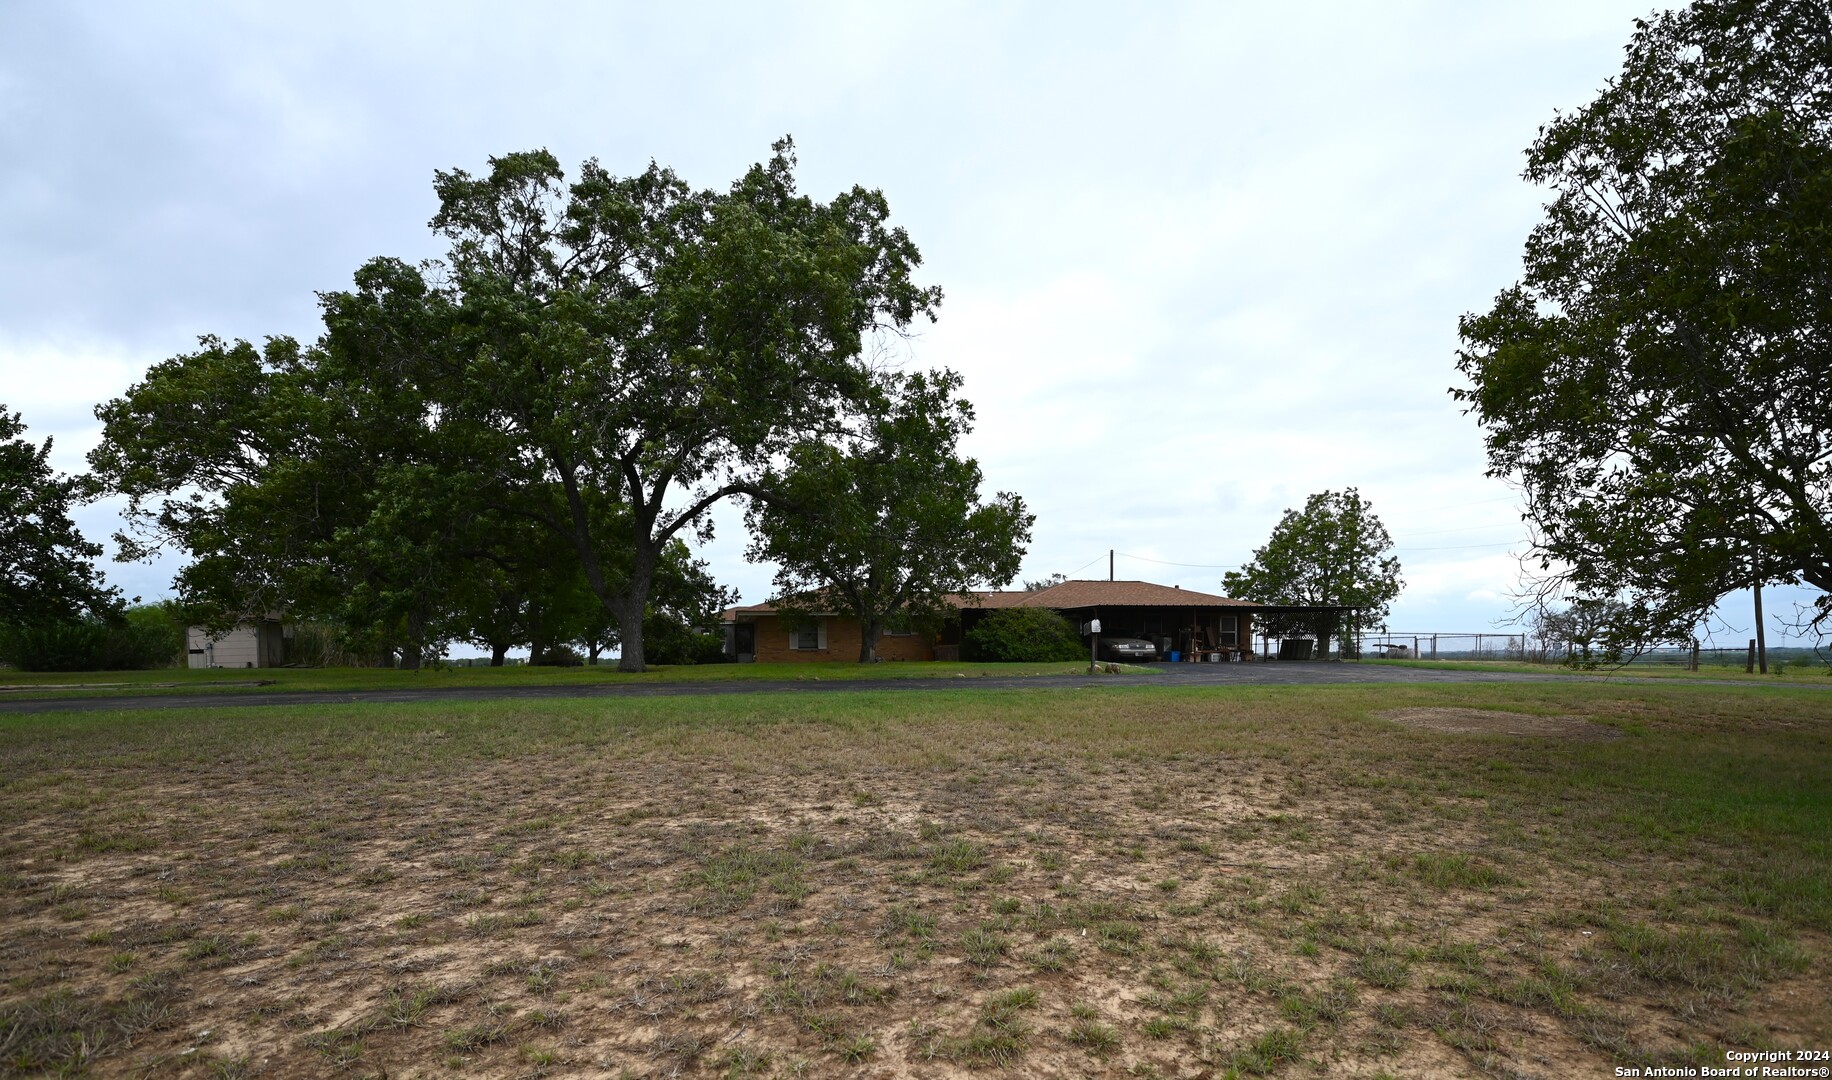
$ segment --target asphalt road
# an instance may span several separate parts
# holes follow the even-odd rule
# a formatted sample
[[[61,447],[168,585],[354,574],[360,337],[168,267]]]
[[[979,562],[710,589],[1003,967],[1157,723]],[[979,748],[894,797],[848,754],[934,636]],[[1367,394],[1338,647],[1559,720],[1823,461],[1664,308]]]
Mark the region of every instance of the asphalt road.
[[[1596,681],[1597,676],[1556,673],[1527,673],[1359,665],[1354,663],[1315,662],[1305,663],[1195,664],[1164,665],[1160,675],[1125,677],[1062,676],[843,680],[723,681],[696,683],[645,683],[548,686],[457,687],[352,691],[291,691],[0,699],[0,713],[222,708],[343,704],[386,704],[464,701],[705,696],[740,694],[871,691],[944,692],[966,689],[1071,689],[1125,687],[1220,687],[1240,685],[1417,685]],[[1611,682],[1631,684],[1661,683],[1659,679],[1616,677]]]

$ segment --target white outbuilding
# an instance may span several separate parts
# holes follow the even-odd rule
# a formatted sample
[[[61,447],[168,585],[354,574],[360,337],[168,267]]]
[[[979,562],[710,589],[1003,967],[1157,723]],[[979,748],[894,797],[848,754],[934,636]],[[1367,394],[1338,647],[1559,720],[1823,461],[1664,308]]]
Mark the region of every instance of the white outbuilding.
[[[219,636],[212,637],[203,626],[189,626],[186,631],[187,665],[191,668],[261,668],[282,666],[286,663],[291,627],[275,617],[243,621]]]

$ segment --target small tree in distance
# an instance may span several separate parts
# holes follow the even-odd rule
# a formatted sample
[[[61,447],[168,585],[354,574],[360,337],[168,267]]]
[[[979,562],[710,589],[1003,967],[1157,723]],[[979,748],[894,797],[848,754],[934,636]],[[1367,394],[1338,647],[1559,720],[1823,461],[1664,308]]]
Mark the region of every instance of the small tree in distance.
[[[1358,609],[1334,626],[1314,625],[1320,648],[1327,656],[1329,637],[1339,634],[1345,647],[1360,630],[1384,628],[1391,603],[1404,587],[1398,558],[1385,554],[1394,546],[1389,533],[1354,487],[1341,492],[1326,491],[1309,496],[1302,511],[1288,509],[1265,545],[1257,550],[1248,566],[1225,574],[1223,585],[1229,595],[1262,603],[1298,606],[1338,606]]]

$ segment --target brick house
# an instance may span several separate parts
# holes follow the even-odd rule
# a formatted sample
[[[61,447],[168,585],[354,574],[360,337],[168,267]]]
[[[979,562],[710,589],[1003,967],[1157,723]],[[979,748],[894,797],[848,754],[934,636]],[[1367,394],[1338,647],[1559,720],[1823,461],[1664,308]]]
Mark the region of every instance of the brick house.
[[[1104,635],[1144,638],[1159,645],[1161,652],[1252,654],[1253,616],[1263,605],[1143,581],[1068,581],[1040,591],[985,591],[958,600],[958,616],[947,620],[939,633],[886,633],[879,639],[878,655],[886,661],[958,660],[961,637],[989,612],[1005,608],[1038,607],[1055,610],[1078,625],[1098,618]],[[774,605],[768,603],[726,610],[723,619],[727,654],[740,661],[785,662],[857,659],[861,628],[853,615],[835,611],[819,612],[797,626],[782,616]]]

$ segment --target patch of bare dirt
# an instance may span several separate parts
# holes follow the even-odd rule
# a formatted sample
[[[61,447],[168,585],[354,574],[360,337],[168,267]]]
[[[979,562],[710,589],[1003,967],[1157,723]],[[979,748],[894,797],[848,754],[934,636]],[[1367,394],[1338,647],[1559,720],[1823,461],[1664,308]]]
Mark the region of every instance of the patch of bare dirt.
[[[991,753],[968,765],[891,769],[870,762],[767,769],[701,761],[522,757],[437,774],[370,779],[155,767],[76,769],[5,802],[13,828],[0,850],[0,1044],[0,1078],[83,1063],[97,1076],[1077,1077],[1378,1076],[1438,1077],[1607,1075],[1622,1055],[1722,1038],[1753,1016],[1720,999],[1708,1013],[1618,979],[1586,899],[1628,891],[1593,864],[1539,864],[1508,848],[1461,783],[1375,784],[1364,763],[1222,755],[1113,761]],[[1772,1002],[1794,1033],[1810,1032],[1819,980]],[[1477,718],[1506,732],[1568,719],[1459,710],[1406,710]]]
[[[1616,729],[1580,716],[1549,716],[1462,707],[1413,707],[1378,711],[1373,716],[1411,727],[1448,734],[1504,735],[1584,741],[1601,741],[1619,738],[1621,733]]]

